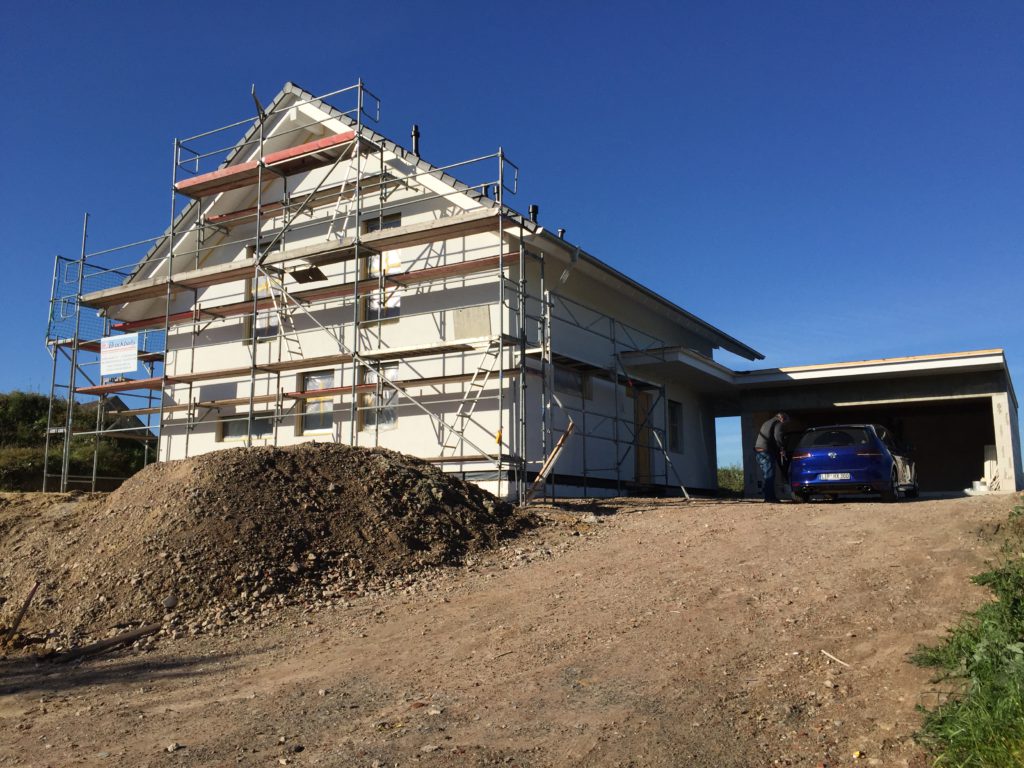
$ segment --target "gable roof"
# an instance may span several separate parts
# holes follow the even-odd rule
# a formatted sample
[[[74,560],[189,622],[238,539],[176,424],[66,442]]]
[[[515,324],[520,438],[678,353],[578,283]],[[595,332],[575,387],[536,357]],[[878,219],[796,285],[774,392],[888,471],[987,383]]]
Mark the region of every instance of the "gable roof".
[[[764,359],[764,355],[675,304],[663,296],[633,280],[603,261],[548,231],[503,202],[502,212],[529,233],[528,242],[558,251],[562,256],[569,256],[604,277],[619,281],[635,299],[646,302],[675,322],[708,339],[716,346],[750,360]],[[483,207],[498,208],[498,203],[477,189],[469,186],[362,123],[361,128],[363,135],[412,165],[417,173],[428,174],[472,199]],[[289,80],[264,111],[268,115],[303,104],[309,104],[351,127],[356,127],[356,120]],[[173,224],[139,262],[125,282],[130,282],[150,258],[165,245],[173,229],[193,214],[200,201],[192,200],[176,217]],[[250,126],[219,167],[227,168],[258,134],[259,124],[255,118]]]

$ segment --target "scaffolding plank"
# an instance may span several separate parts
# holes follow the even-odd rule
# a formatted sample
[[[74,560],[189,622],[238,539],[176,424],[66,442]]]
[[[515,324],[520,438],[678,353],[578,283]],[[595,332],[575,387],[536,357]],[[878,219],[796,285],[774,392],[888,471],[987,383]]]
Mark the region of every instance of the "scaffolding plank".
[[[300,205],[315,206],[336,202],[339,198],[349,199],[355,196],[356,184],[353,180],[349,182],[320,190],[314,194],[311,200],[305,200],[307,195],[300,191],[292,193],[292,199],[287,208],[288,213],[298,209]],[[210,224],[225,225],[249,220],[255,217],[257,210],[256,206],[217,214],[206,217],[205,221]],[[398,178],[390,174],[365,174],[359,187],[363,194],[375,194],[383,184],[400,182]],[[261,214],[275,213],[285,209],[284,201],[263,203],[260,209]]]
[[[488,341],[484,339],[474,339],[447,341],[441,341],[430,344],[423,344],[398,347],[390,347],[360,351],[360,356],[365,359],[376,362],[399,360],[406,358],[429,356],[435,354],[446,354],[454,352],[465,352],[472,351],[475,344]]]
[[[500,221],[503,229],[511,226],[511,221],[493,209],[482,209],[466,213],[399,227],[384,229],[362,235],[359,242],[360,250],[364,249],[375,253],[397,248],[442,241],[497,230]],[[280,252],[266,261],[275,264],[285,260],[299,259],[316,266],[320,266],[354,258],[355,242],[348,240],[313,244]]]
[[[111,382],[79,388],[75,390],[77,394],[97,395],[145,389],[156,390],[161,388],[163,381],[161,377],[150,377],[152,378],[127,380]]]
[[[452,264],[409,271],[386,276],[387,282],[407,286],[455,276],[472,274],[498,268],[500,258],[504,258],[504,265],[509,266],[518,263],[519,253],[509,253],[501,257],[495,256],[469,260]],[[353,283],[317,287],[301,291],[289,291],[289,295],[298,302],[307,304],[334,298],[343,298],[353,295]],[[198,314],[221,318],[246,315],[253,311],[253,302],[249,300],[228,304],[199,307]],[[164,315],[113,324],[113,329],[120,331],[129,331],[163,327]],[[192,322],[196,315],[191,311],[170,314],[168,319],[169,325],[174,326]],[[375,289],[378,283],[377,277],[358,281],[359,294]],[[273,300],[265,299],[257,302],[256,309],[260,311],[273,309]],[[249,266],[250,274],[253,267]]]
[[[263,159],[264,166],[284,175],[296,173],[333,162],[355,138],[355,131],[347,132],[308,142],[283,150],[267,154]],[[197,198],[247,186],[255,182],[259,176],[259,161],[248,161],[179,181],[175,185],[176,191],[190,197]]]
[[[123,285],[84,294],[81,299],[82,305],[97,308],[107,308],[140,300],[165,296],[167,288],[167,276],[139,280]],[[255,269],[255,260],[250,258],[223,264],[191,270],[176,274],[171,281],[173,286],[179,286],[192,289],[230,282],[251,277]]]
[[[427,463],[451,463],[456,464],[461,463],[496,462],[503,458],[508,459],[509,457],[504,457],[498,454],[462,454],[464,455],[421,457],[416,457]]]
[[[166,296],[167,284],[166,276],[132,281],[129,285],[121,285],[84,294],[80,297],[81,305],[96,308],[102,308],[147,299]]]
[[[117,410],[111,409],[107,409],[107,413],[116,416],[129,416],[152,415],[159,414],[162,409],[158,406],[152,406],[152,407]],[[189,404],[169,404],[164,406],[162,410],[165,412],[188,410]]]
[[[179,181],[175,185],[175,189],[180,193],[197,199],[204,196],[243,187],[255,182],[259,175],[259,161],[248,161]]]
[[[202,401],[196,403],[196,408],[217,409],[223,407],[243,405],[248,405],[250,401],[249,396],[242,397]],[[264,404],[274,402],[278,399],[276,395],[258,395],[251,399],[254,404]]]
[[[169,383],[176,384],[186,384],[201,381],[230,378],[247,377],[250,375],[252,369],[251,365],[245,365],[247,366],[227,369],[219,369],[210,371],[176,374],[168,379]],[[256,367],[260,370],[260,365]]]
[[[507,229],[513,227],[513,221],[502,215],[498,209],[485,208],[478,210],[421,223],[381,230],[363,235],[362,243],[382,251],[407,246],[457,238],[492,231],[497,232],[500,223],[501,229]]]
[[[415,244],[434,242],[496,230],[500,218],[504,228],[510,221],[490,208],[409,226],[383,230],[364,235],[359,244],[361,256]],[[292,261],[318,266],[350,260],[355,257],[356,243],[349,241],[332,240],[274,252],[264,259],[264,266],[280,266]],[[166,295],[167,276],[132,281],[123,285],[82,295],[83,305],[99,308],[107,308],[140,300]],[[191,270],[174,275],[171,280],[174,285],[195,289],[245,279],[253,274],[257,263],[253,257]],[[120,331],[163,326],[163,315],[157,323],[147,320],[127,321],[113,327]],[[189,312],[172,315],[181,322],[191,321]],[[450,265],[454,275],[460,267]]]
[[[298,171],[292,169],[303,170],[325,164],[336,158],[339,148],[344,149],[346,145],[356,139],[355,131],[346,132],[326,137],[267,154],[264,158],[265,164],[278,170],[285,169],[286,173],[293,173]]]
[[[471,381],[476,376],[475,372],[399,380],[394,383],[403,389],[417,389]],[[283,394],[284,399],[300,400],[337,397],[349,394],[353,388],[349,386],[339,386],[319,390],[287,392]],[[250,401],[249,397],[237,397],[197,402],[194,407],[213,409],[232,406],[247,405]],[[158,414],[161,410],[160,406],[143,408],[114,410],[108,408],[107,413],[120,416],[133,416]],[[189,410],[189,404],[176,403],[163,406],[163,412],[179,412]],[[277,395],[259,395],[252,399],[254,403],[263,404],[276,401]],[[376,389],[376,383],[357,384],[356,389],[357,393],[370,392]],[[516,377],[520,372],[518,368],[507,368],[500,372],[506,377]],[[303,361],[303,368],[307,365],[323,365],[324,357]],[[181,377],[175,377],[170,383],[184,383]],[[349,358],[340,362],[350,362]]]
[[[205,223],[212,224],[222,225],[254,217],[257,211],[257,206],[232,211],[205,217]],[[282,201],[264,203],[259,209],[262,214],[273,213],[281,210],[284,206]]]
[[[394,347],[360,352],[360,357],[372,361],[387,361],[474,350],[483,344],[497,341],[499,337],[478,337],[474,338],[405,347]],[[265,373],[280,373],[297,370],[310,370],[348,363],[352,362],[352,355],[347,353],[338,353],[330,355],[275,362],[257,363],[256,370]],[[168,384],[186,384],[213,380],[248,377],[253,369],[251,365],[237,367],[185,373],[175,373],[167,378]],[[514,338],[506,336],[504,344],[516,343]],[[157,382],[153,389],[159,388],[160,377],[145,381]],[[101,385],[101,387],[118,385]],[[83,393],[94,393],[77,390]]]

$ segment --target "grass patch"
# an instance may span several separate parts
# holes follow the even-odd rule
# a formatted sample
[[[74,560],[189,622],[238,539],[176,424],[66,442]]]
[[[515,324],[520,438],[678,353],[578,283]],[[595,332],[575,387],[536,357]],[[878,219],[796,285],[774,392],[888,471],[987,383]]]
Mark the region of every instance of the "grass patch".
[[[974,577],[973,581],[992,590],[994,599],[963,619],[938,646],[921,646],[911,657],[912,663],[943,670],[939,679],[956,683],[959,692],[933,710],[925,710],[925,723],[916,738],[936,757],[935,766],[956,766],[960,768],[1024,768],[1024,506],[1017,506],[1010,515],[1009,536],[1003,546],[1000,563],[996,568]]]
[[[717,473],[718,485],[721,490],[731,491],[737,493],[742,493],[744,489],[744,479],[742,466],[734,465],[719,467]]]

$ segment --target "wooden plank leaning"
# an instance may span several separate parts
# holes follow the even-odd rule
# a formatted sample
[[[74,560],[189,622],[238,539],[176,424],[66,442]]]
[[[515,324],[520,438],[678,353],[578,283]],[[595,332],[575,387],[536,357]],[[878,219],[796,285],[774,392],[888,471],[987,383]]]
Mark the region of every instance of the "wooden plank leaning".
[[[163,623],[155,623],[122,633],[110,638],[77,648],[73,648],[63,653],[53,656],[50,660],[56,663],[67,662],[83,656],[99,653],[123,644],[132,642],[146,636],[153,634],[161,629]]]
[[[21,623],[28,609],[30,604],[41,583],[37,580],[34,584],[22,607],[7,634],[4,641],[4,647],[9,645]]]
[[[566,431],[562,434],[542,466],[535,479],[528,491],[522,503],[524,506],[530,503],[538,491],[543,485],[548,475],[552,470],[567,439],[573,432],[576,424],[570,420]]]

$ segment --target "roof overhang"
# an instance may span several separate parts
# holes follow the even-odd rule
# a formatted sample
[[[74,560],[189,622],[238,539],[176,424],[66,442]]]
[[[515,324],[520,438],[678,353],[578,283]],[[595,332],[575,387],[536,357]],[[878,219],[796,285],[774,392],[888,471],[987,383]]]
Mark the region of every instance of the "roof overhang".
[[[712,342],[715,346],[752,361],[764,359],[764,355],[675,304],[659,294],[635,281],[589,253],[542,227],[537,227],[533,235],[526,238],[528,243],[544,252],[557,254],[572,264],[574,269],[582,269],[585,273],[603,283],[613,285],[625,298],[644,304],[673,322]]]
[[[1017,403],[1003,349],[990,349],[963,352],[857,361],[735,372],[734,381],[739,390],[752,390],[763,388],[863,380],[893,379],[924,376],[992,371],[1004,373],[1008,393],[1016,407]]]
[[[620,358],[627,371],[631,374],[659,382],[676,384],[690,391],[707,397],[713,405],[715,416],[731,415],[739,410],[739,394],[734,382],[734,372],[704,355],[683,347],[663,347],[653,349],[621,353]]]
[[[743,392],[780,387],[808,387],[826,383],[890,380],[914,377],[952,375],[981,372],[997,372],[1003,375],[1008,393],[1016,408],[1017,402],[1004,353],[1001,349],[982,350],[943,354],[881,359],[744,371],[734,371],[692,350],[681,347],[664,347],[655,349],[623,353],[621,357],[628,370],[647,375],[654,380],[664,382],[677,382],[698,393],[709,395],[724,402],[737,397]]]

